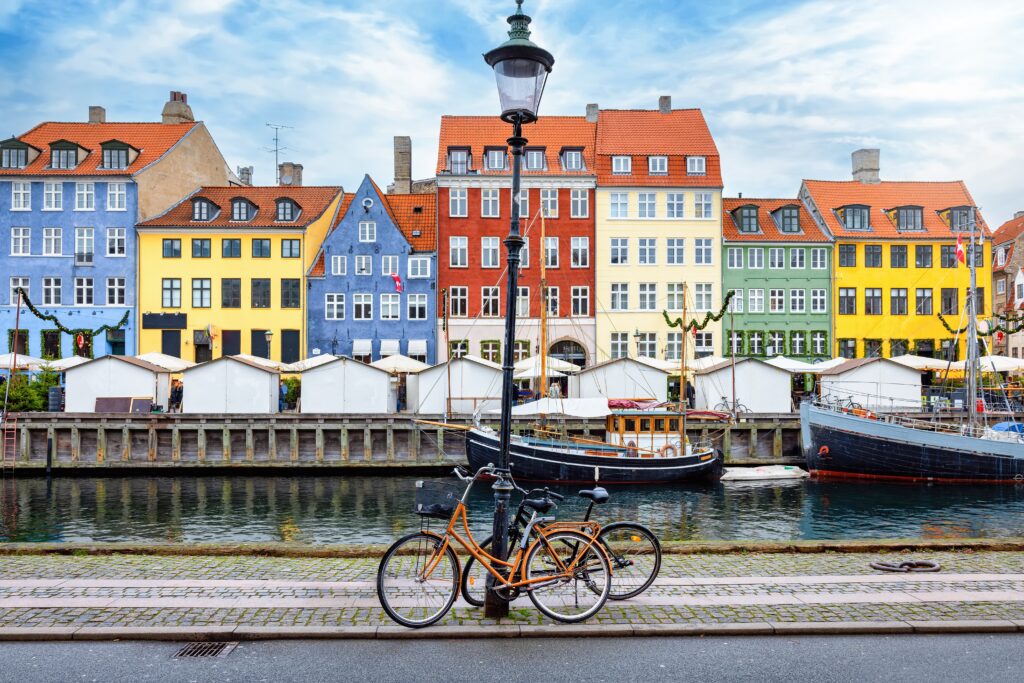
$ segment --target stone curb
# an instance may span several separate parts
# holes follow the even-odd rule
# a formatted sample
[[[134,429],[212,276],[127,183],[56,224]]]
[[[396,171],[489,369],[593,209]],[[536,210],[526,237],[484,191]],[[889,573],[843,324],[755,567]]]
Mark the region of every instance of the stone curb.
[[[774,635],[930,634],[1016,632],[1024,632],[1024,621],[990,620],[940,621],[780,622],[630,625],[626,624],[591,625],[567,624],[520,625],[508,624],[482,626],[444,625],[418,629],[407,629],[396,625],[336,627],[262,627],[246,626],[224,627],[0,627],[0,642],[29,641],[80,641],[158,640],[165,641],[240,641],[318,639],[465,639],[524,637],[636,637]]]

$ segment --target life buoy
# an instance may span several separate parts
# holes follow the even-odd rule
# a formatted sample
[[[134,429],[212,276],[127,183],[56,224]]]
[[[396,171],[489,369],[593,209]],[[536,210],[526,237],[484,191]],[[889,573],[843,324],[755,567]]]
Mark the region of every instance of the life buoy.
[[[637,457],[638,455],[637,445],[635,441],[630,440],[626,445],[627,447],[627,457]]]
[[[676,447],[670,444],[666,444],[660,451],[660,456],[667,458],[672,458],[677,456],[677,452]]]
[[[823,445],[819,448],[818,455],[827,455],[831,452],[828,446]]]

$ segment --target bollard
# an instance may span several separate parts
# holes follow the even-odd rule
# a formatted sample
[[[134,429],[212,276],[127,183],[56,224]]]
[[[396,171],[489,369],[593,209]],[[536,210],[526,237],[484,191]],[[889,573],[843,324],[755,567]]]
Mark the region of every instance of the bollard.
[[[48,479],[51,476],[53,447],[54,447],[53,440],[52,436],[48,436],[47,441],[46,464],[46,475]]]

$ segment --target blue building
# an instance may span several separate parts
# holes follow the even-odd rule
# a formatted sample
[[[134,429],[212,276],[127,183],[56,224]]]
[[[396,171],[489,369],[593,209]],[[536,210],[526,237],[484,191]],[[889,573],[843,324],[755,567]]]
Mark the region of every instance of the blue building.
[[[431,364],[436,360],[436,194],[384,194],[370,177],[366,175],[355,194],[346,194],[335,221],[308,273],[308,330],[309,356],[325,353],[349,356],[367,362],[400,353]]]
[[[108,123],[102,107],[89,107],[89,122],[40,124],[23,135],[0,142],[0,249],[7,248],[7,257],[0,259],[0,281],[7,290],[0,297],[0,327],[5,331],[0,349],[48,358],[136,353],[136,223],[163,211],[200,184],[225,184],[234,177],[202,122],[194,122],[185,94],[174,92],[164,108],[161,123]],[[17,307],[19,288],[27,293],[28,301]]]

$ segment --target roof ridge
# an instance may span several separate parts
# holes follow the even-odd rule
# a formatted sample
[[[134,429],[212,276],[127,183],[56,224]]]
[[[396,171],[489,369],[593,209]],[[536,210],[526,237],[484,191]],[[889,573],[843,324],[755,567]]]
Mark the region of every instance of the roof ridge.
[[[659,109],[624,108],[599,108],[599,113],[607,111],[610,112],[640,112],[661,113]],[[698,107],[685,107],[683,108],[674,108],[669,110],[669,113],[680,111],[698,111],[702,112],[702,108]]]
[[[857,183],[865,187],[875,187],[889,183],[910,184],[961,184],[966,191],[966,185],[964,179],[946,180],[882,180],[877,183],[863,183],[854,179],[844,180],[821,180],[805,178],[801,182],[808,182],[838,184],[850,184]]]

